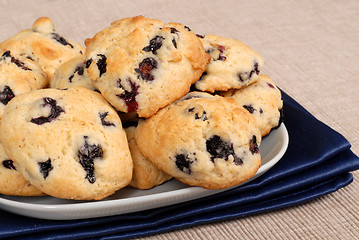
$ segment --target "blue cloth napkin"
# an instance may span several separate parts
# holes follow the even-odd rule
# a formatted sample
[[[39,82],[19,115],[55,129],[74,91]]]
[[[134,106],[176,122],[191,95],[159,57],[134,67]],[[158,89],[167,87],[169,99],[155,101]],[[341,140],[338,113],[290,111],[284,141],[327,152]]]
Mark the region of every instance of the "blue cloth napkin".
[[[350,172],[359,169],[359,158],[352,153],[350,149],[351,145],[344,137],[326,125],[316,119],[293,99],[282,91],[284,106],[284,122],[288,131],[290,140],[287,151],[281,160],[265,174],[249,183],[222,193],[184,203],[133,213],[115,216],[91,219],[64,221],[56,221],[37,219],[17,215],[4,211],[0,211],[0,238],[25,239],[125,239],[155,234],[183,228],[241,217],[287,207],[306,202],[337,190],[350,184],[354,179]]]

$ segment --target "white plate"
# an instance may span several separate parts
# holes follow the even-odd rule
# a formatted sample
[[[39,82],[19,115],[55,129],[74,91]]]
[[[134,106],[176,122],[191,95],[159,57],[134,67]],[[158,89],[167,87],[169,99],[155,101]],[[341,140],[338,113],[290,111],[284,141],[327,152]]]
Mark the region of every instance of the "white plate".
[[[44,219],[59,220],[64,220],[81,219],[99,217],[115,215],[133,212],[165,206],[187,201],[200,198],[222,192],[229,189],[215,190],[208,190],[198,187],[191,187],[181,183],[176,180],[172,180],[150,190],[139,190],[127,187],[118,191],[114,194],[100,201],[78,201],[61,199],[48,196],[40,197],[21,197],[0,195],[0,208],[7,211],[26,216]],[[272,132],[262,140],[260,147],[260,151],[262,158],[262,165],[254,177],[250,181],[266,172],[278,162],[284,154],[287,148],[289,139],[287,130],[283,122],[280,127]]]

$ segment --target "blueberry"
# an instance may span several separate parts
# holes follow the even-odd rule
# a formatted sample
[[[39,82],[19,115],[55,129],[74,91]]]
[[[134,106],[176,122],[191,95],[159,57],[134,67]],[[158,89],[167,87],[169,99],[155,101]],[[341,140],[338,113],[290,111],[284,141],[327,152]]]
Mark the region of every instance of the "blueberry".
[[[249,73],[247,72],[243,73],[239,73],[238,76],[240,81],[243,82],[251,78],[253,75],[254,74],[258,75],[260,73],[259,68],[258,62],[254,62],[253,68]]]
[[[275,89],[275,88],[271,83],[267,82],[267,85],[271,88]]]
[[[111,122],[106,121],[105,119],[108,114],[108,112],[100,112],[99,115],[101,122],[102,125],[105,126],[115,126],[115,124]]]
[[[57,33],[51,33],[52,37],[52,39],[56,40],[56,41],[65,46],[67,45],[71,47],[72,49],[73,47],[73,45],[71,44],[64,38]]]
[[[46,179],[48,176],[50,171],[53,170],[52,164],[51,163],[51,159],[46,160],[48,161],[42,162],[38,162],[38,164],[40,168],[40,173],[42,173],[44,179]]]
[[[162,44],[162,42],[165,38],[161,36],[157,35],[157,36],[150,40],[149,45],[143,48],[143,51],[148,52],[152,52],[153,54],[157,54],[157,50],[161,48]]]
[[[51,107],[50,115],[46,117],[42,116],[37,118],[33,118],[29,121],[38,125],[41,125],[45,123],[48,123],[56,119],[64,110],[59,106],[57,104],[56,100],[53,99],[48,97],[43,98],[43,100],[44,103],[40,106],[44,107],[49,106]]]
[[[175,157],[175,163],[178,169],[179,169],[183,172],[187,174],[191,174],[191,169],[190,167],[191,165],[194,161],[192,159],[191,160],[187,154],[177,154]]]
[[[119,79],[118,82],[119,87],[123,89],[124,89],[124,92],[120,95],[116,95],[120,98],[124,100],[127,106],[127,112],[133,112],[137,110],[138,108],[138,104],[136,100],[136,97],[138,93],[138,90],[140,86],[128,79],[126,80],[129,82],[131,89],[130,91],[125,90],[124,87],[121,84],[121,79]]]
[[[93,60],[94,59],[89,59],[85,61],[85,67],[88,68],[89,68]]]
[[[206,114],[206,111],[203,111],[200,115],[199,112],[196,112],[195,114],[195,118],[196,120],[200,120],[204,121],[208,120],[208,118]],[[186,110],[191,113],[195,111],[195,108],[193,107]],[[193,96],[194,99],[197,96]]]
[[[251,105],[243,105],[243,109],[244,108],[250,112],[252,115],[253,113],[256,109],[252,107],[254,106]]]
[[[31,72],[31,69],[25,66],[25,63],[19,60],[12,56],[11,55],[10,51],[5,51],[1,57],[1,60],[5,60],[6,57],[11,58],[11,62],[14,63],[18,67],[26,71],[26,70],[30,70]]]
[[[248,78],[250,79],[254,73],[258,75],[260,71],[259,72],[258,66],[259,68],[258,62],[255,62],[253,68],[253,70],[249,73],[249,77]]]
[[[79,159],[79,162],[84,169],[86,173],[86,177],[85,178],[91,183],[95,183],[96,179],[94,172],[94,160],[99,158],[102,159],[103,157],[103,150],[100,144],[93,144],[91,145],[87,142],[88,136],[84,136],[84,143],[80,148],[77,155]]]
[[[187,31],[191,31],[191,30],[188,26],[184,26],[184,27]]]
[[[255,135],[253,135],[251,139],[249,144],[249,148],[252,154],[259,153],[259,147],[257,141],[257,139]]]
[[[5,86],[3,90],[0,93],[0,102],[5,105],[7,105],[10,100],[15,97],[15,95],[9,86]]]
[[[233,144],[223,141],[220,136],[216,135],[215,135],[208,139],[207,138],[206,145],[206,150],[210,153],[212,163],[217,158],[221,158],[227,161],[228,161],[230,155],[232,155],[234,159],[234,164],[239,165],[243,164],[243,162],[235,153],[233,148]]]
[[[11,169],[16,170],[15,166],[12,164],[15,163],[11,160],[4,160],[2,163],[4,167],[11,170]]]
[[[78,65],[75,70],[73,74],[69,77],[69,82],[71,83],[73,78],[76,73],[81,76],[82,75],[84,74],[84,67],[81,63],[81,65]]]
[[[106,60],[107,60],[106,56],[102,54],[100,54],[96,55],[100,57],[100,59],[98,59],[96,63],[100,72],[99,76],[101,77],[101,75],[107,71],[107,65]]]
[[[135,70],[143,80],[149,81],[153,81],[154,80],[154,76],[150,73],[152,70],[157,68],[157,62],[154,58],[148,57],[150,58],[146,58],[139,64],[139,68],[136,68]]]

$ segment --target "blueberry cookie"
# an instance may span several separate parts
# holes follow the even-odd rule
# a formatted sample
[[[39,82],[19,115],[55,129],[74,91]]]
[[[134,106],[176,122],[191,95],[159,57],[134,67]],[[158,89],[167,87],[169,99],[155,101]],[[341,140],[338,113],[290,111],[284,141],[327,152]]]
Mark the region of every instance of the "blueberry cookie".
[[[10,51],[6,51],[1,53],[0,62],[0,120],[3,113],[5,107],[11,99],[20,94],[31,91],[43,88],[47,83],[47,79],[46,74],[38,64],[29,59],[19,56],[14,56]]]
[[[65,38],[56,32],[54,23],[48,17],[41,17],[34,22],[32,28],[24,30],[7,40],[1,43],[0,44],[0,51],[4,52],[5,51],[10,50],[12,54],[19,55],[31,59],[39,64],[47,74],[49,79],[51,79],[57,67],[66,61],[80,54],[84,54],[84,47],[79,44]]]
[[[133,174],[132,179],[129,186],[140,189],[150,189],[163,183],[173,178],[162,171],[161,171],[154,166],[151,161],[147,160],[141,153],[138,148],[136,143],[134,137],[136,126],[130,126],[125,129],[127,136],[130,150],[134,166],[133,167]]]
[[[281,123],[282,117],[282,110],[283,104],[280,91],[267,75],[263,75],[261,74],[255,82],[244,88],[236,90],[231,90],[221,94],[226,97],[231,97],[235,99],[237,103],[244,107],[246,109],[256,118],[257,125],[261,132],[261,135],[264,136],[270,133],[271,129],[277,127]]]
[[[219,91],[225,91],[232,88],[239,89],[253,82],[257,77],[263,65],[263,61],[262,57],[248,46],[237,40],[209,34],[200,38],[207,53],[211,56],[211,60],[206,70],[201,77],[201,79],[195,83],[195,88],[202,91],[212,92]]]
[[[85,43],[87,47],[86,51],[87,63],[89,65],[88,72],[93,84],[116,109],[123,112],[137,112],[140,117],[149,117],[155,114],[159,109],[184,96],[189,90],[191,85],[198,80],[206,68],[210,60],[210,56],[204,51],[202,43],[194,33],[186,29],[182,24],[176,23],[165,24],[158,20],[137,16],[137,17],[122,19],[114,22],[107,28],[99,32],[91,39],[86,39]]]
[[[259,151],[259,147],[261,140],[260,132],[256,126],[254,117],[236,103],[234,99],[215,96],[205,93],[197,93],[193,92],[159,111],[153,117],[140,121],[135,133],[135,139],[141,153],[147,158],[158,168],[184,183],[193,186],[199,186],[209,189],[216,189],[227,188],[241,183],[254,176],[261,164],[261,157]]]
[[[67,89],[72,87],[79,86],[85,87],[92,90],[95,90],[92,84],[90,77],[88,76],[85,57],[83,54],[73,58],[64,63],[57,68],[55,72],[54,76],[50,81],[50,87],[60,89]]]
[[[68,90],[44,89],[22,94],[13,99],[5,108],[0,131],[0,137],[10,159],[15,159],[23,176],[34,186],[49,195],[60,198],[82,200],[101,199],[128,185],[132,177],[132,171],[133,165],[129,150],[125,131],[123,130],[121,120],[116,112],[99,93],[82,87],[75,87]]]
[[[21,196],[40,196],[45,194],[30,184],[22,175],[19,171],[19,168],[16,162],[15,162],[8,157],[2,144],[0,144],[0,194],[12,195]]]

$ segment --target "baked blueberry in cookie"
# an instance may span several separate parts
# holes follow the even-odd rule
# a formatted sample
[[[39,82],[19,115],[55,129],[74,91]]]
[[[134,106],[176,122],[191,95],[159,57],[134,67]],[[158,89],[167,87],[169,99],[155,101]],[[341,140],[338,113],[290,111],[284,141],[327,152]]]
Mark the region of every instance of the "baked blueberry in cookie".
[[[79,148],[78,153],[79,162],[84,169],[86,173],[86,179],[91,183],[95,183],[96,179],[94,172],[94,160],[103,158],[103,150],[100,144],[90,144],[87,142],[88,136],[84,136],[84,144]]]
[[[49,175],[50,171],[53,170],[53,167],[51,163],[51,159],[47,159],[49,160],[42,162],[38,162],[39,168],[40,171],[44,179],[46,179]]]
[[[43,100],[43,104],[41,104],[41,107],[48,108],[50,108],[50,114],[47,116],[41,116],[36,118],[32,118],[30,121],[38,125],[41,125],[45,123],[48,123],[54,120],[64,111],[61,107],[57,105],[57,101],[49,97],[46,97],[41,100]]]
[[[0,102],[5,105],[7,105],[7,104],[11,99],[15,97],[15,96],[13,92],[9,86],[5,86],[3,90],[0,93]]]
[[[4,160],[2,163],[2,164],[5,168],[10,169],[16,170],[15,165],[14,167],[14,162],[11,160]]]

